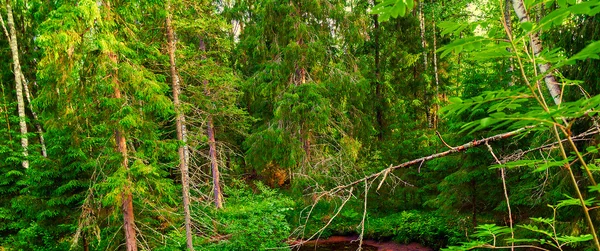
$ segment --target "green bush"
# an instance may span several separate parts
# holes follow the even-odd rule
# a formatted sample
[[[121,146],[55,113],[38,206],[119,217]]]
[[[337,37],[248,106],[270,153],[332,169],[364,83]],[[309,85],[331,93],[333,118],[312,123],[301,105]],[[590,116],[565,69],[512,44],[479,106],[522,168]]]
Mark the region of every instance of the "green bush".
[[[391,239],[400,243],[408,243],[415,242],[437,249],[448,245],[455,244],[463,240],[461,232],[457,224],[452,223],[450,219],[429,212],[409,211],[392,214],[381,218],[375,218],[368,221],[366,229],[368,238],[381,239]]]
[[[220,236],[223,240],[217,242],[205,240],[205,244],[201,245],[201,250],[263,250],[269,248],[273,248],[286,246],[286,241],[290,234],[291,229],[286,219],[287,214],[291,211],[294,204],[291,199],[280,194],[276,190],[270,189],[261,183],[256,183],[255,192],[246,185],[240,182],[236,182],[235,186],[225,191],[229,196],[225,208],[216,213],[217,231],[215,236]]]

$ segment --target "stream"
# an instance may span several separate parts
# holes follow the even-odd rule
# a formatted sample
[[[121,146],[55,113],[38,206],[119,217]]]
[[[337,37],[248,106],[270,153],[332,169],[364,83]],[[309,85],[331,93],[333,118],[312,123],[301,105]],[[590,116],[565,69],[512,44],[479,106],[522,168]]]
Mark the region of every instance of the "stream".
[[[298,249],[293,249],[300,251],[354,251],[358,249],[359,245],[358,241],[358,236],[332,236],[326,239],[321,239],[317,241],[313,240],[307,242]],[[363,250],[368,251],[432,251],[433,249],[425,247],[417,243],[405,244],[400,244],[390,241],[385,241],[363,240]]]

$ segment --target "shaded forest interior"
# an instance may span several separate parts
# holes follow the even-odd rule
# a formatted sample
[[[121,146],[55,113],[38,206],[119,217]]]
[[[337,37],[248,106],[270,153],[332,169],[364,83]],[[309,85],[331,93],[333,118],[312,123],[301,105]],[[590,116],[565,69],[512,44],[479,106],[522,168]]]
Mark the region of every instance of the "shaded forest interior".
[[[0,2],[0,55],[0,165],[0,250],[163,250],[238,250],[293,249],[312,240],[334,236],[356,236],[359,248],[365,239],[426,246],[436,250],[508,249],[513,250],[600,250],[598,231],[600,227],[599,145],[600,77],[600,0],[437,0],[425,1],[403,0],[194,0],[135,1],[115,0],[5,0]]]

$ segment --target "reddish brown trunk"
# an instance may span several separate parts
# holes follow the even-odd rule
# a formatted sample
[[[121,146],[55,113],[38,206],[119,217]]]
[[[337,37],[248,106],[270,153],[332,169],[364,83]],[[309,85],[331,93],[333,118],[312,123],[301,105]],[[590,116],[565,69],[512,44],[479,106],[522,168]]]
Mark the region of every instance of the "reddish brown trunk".
[[[83,247],[84,251],[89,251],[89,245],[85,236],[85,234],[82,235],[83,243]]]
[[[123,215],[123,228],[125,233],[126,249],[128,251],[137,251],[136,235],[134,214],[133,210],[132,195],[129,185],[125,185],[122,194],[122,203],[121,207]],[[123,159],[121,164],[125,170],[129,170],[128,161],[128,152],[127,150],[126,139],[122,131],[115,129],[115,140],[118,152],[121,153]],[[121,99],[122,97],[119,85],[117,70],[112,75],[113,81],[114,98]],[[112,62],[116,65],[118,61],[117,55],[111,52],[108,56]],[[127,180],[131,180],[129,176]]]
[[[172,85],[173,101],[176,112],[176,123],[177,139],[183,143],[178,149],[179,161],[179,168],[181,173],[182,189],[182,198],[184,213],[184,223],[186,231],[186,243],[188,250],[194,251],[193,242],[193,238],[191,226],[191,220],[189,186],[189,165],[186,156],[189,156],[188,148],[186,140],[186,135],[184,123],[185,121],[185,117],[181,108],[179,96],[181,90],[180,83],[180,79],[177,71],[175,59],[176,44],[171,20],[170,11],[166,19],[168,46],[168,50],[170,62],[170,66]],[[167,8],[170,10],[171,4],[169,0]]]
[[[209,139],[209,153],[211,161],[211,167],[213,179],[213,189],[215,200],[215,205],[218,209],[223,207],[222,202],[222,195],[220,185],[220,173],[218,167],[216,152],[216,145],[214,129],[212,116],[209,115],[208,120],[207,132]]]
[[[213,122],[213,117],[208,110],[207,126],[207,130],[209,149],[210,164],[212,173],[213,183],[213,189],[215,201],[215,206],[219,209],[223,207],[222,202],[222,194],[220,186],[220,173],[218,167],[216,148],[215,132]],[[203,82],[205,89],[206,98],[210,98],[210,89],[208,84],[208,80],[204,79]],[[200,48],[204,54],[206,50],[205,42],[201,38],[200,43]]]

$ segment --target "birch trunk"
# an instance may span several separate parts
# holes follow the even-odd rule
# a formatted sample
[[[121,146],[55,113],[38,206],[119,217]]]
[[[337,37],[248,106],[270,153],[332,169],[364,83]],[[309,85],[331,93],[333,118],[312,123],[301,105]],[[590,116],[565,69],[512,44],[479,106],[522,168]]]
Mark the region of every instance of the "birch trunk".
[[[218,166],[216,151],[216,146],[215,133],[212,114],[210,114],[210,111],[207,111],[208,115],[207,122],[207,134],[208,138],[209,150],[210,163],[213,181],[213,188],[215,203],[216,208],[219,209],[223,207],[222,196],[220,185],[220,174]],[[208,80],[204,78],[203,82],[205,89],[205,95],[210,99],[210,89],[208,85]],[[200,48],[203,53],[206,51],[206,46],[202,38],[200,41]],[[205,59],[205,56],[202,57]]]
[[[549,70],[552,66],[548,63],[539,63],[538,66],[540,73],[544,75],[544,80],[549,91],[549,92],[553,99],[555,104],[558,105],[561,103],[562,94],[561,85],[556,79],[554,75]],[[517,16],[521,22],[527,22],[531,20],[528,14],[525,6],[523,0],[512,0],[513,7]],[[532,33],[530,36],[530,42],[533,53],[535,57],[539,56],[539,55],[543,49],[541,41],[538,33]]]
[[[15,80],[17,100],[18,113],[21,138],[21,145],[23,149],[22,153],[24,158],[21,165],[25,168],[29,168],[29,163],[27,159],[28,155],[28,145],[26,117],[25,111],[25,107],[23,95],[23,91],[22,72],[19,59],[19,52],[15,24],[13,16],[12,9],[10,4],[10,0],[7,0],[6,5],[10,39],[9,37],[9,41],[13,62],[13,68]]]
[[[125,235],[126,247],[126,251],[137,251],[136,231],[132,199],[132,193],[129,185],[125,185],[122,194],[122,203],[121,207],[123,215],[123,227]],[[125,170],[129,170],[128,159],[128,152],[124,132],[118,129],[115,129],[115,139],[117,150],[122,156],[123,159],[121,165]],[[121,99],[122,97],[119,85],[117,69],[112,73],[114,98]],[[110,53],[109,56],[110,60],[116,65],[118,61],[116,53]],[[130,176],[126,177],[130,181]]]
[[[170,13],[171,4],[169,0],[168,5],[169,12],[167,15],[166,21],[168,45],[168,50],[170,62],[170,66],[172,86],[173,100],[176,112],[176,123],[177,139],[184,144],[178,148],[179,164],[179,168],[181,173],[182,191],[184,214],[184,221],[186,232],[186,242],[188,250],[194,251],[193,242],[193,238],[191,226],[190,200],[189,187],[189,162],[187,156],[189,156],[189,149],[187,143],[186,131],[184,126],[185,122],[185,117],[180,104],[179,95],[181,91],[180,80],[177,70],[175,60],[176,44]]]
[[[427,66],[427,56],[426,45],[425,30],[425,23],[423,11],[423,1],[419,1],[419,14],[420,30],[421,44],[423,51],[423,58],[424,68],[426,72]]]

